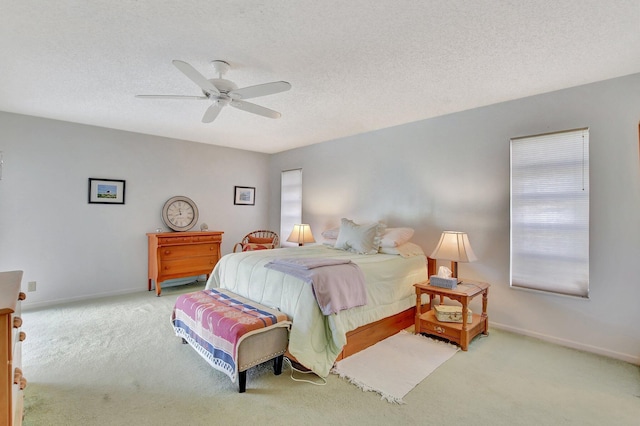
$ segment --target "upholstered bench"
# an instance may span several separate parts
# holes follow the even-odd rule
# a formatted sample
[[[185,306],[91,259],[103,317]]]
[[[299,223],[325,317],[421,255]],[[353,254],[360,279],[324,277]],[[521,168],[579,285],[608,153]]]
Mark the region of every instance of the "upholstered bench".
[[[227,374],[234,383],[238,377],[240,394],[246,390],[246,371],[256,365],[274,359],[274,374],[279,375],[282,370],[283,357],[288,345],[288,332],[291,323],[286,314],[274,309],[267,307],[223,289],[209,289],[181,295],[176,301],[171,320],[177,336],[196,350],[212,367]]]

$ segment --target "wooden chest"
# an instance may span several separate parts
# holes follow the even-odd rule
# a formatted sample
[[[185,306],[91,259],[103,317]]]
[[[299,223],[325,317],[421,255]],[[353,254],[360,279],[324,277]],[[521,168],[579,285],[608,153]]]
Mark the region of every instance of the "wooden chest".
[[[186,232],[148,233],[148,289],[151,290],[154,281],[157,295],[161,295],[161,283],[169,279],[203,275],[208,277],[221,256],[220,248],[223,232],[219,231],[209,231],[205,232]]]

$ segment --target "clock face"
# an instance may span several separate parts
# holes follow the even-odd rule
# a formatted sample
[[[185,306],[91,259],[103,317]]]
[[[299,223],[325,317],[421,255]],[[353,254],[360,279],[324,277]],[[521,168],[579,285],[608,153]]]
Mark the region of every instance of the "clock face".
[[[164,205],[162,213],[163,220],[168,227],[176,231],[186,231],[194,227],[198,219],[198,209],[194,202],[189,198],[182,196],[177,196],[169,199]]]

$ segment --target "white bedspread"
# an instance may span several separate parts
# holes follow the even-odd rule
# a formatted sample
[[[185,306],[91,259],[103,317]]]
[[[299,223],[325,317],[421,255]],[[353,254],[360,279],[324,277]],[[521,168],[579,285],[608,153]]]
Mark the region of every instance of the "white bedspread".
[[[206,288],[221,287],[267,306],[278,308],[292,319],[293,323],[290,334],[289,351],[301,363],[323,377],[328,375],[333,364],[346,342],[346,333],[361,326],[398,313],[415,305],[415,291],[412,284],[427,280],[426,260],[424,256],[405,258],[398,255],[360,255],[319,245],[254,251],[226,255],[221,258],[207,282]],[[270,260],[285,258],[308,258],[313,257],[343,259],[350,259],[362,269],[367,285],[368,304],[327,316],[322,314],[315,299],[310,285],[295,277],[264,267]]]
[[[348,259],[304,258],[282,258],[267,263],[265,267],[291,275],[298,278],[312,286],[314,294],[323,315],[331,315],[347,309],[366,305],[368,301],[366,284],[363,272],[358,265]]]

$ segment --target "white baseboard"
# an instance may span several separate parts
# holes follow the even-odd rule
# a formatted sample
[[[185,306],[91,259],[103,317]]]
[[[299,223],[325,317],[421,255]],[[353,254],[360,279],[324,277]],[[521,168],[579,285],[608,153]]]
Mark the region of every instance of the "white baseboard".
[[[75,297],[50,300],[42,302],[36,302],[28,303],[28,296],[26,301],[22,303],[22,310],[25,311],[54,306],[62,304],[82,301],[122,295],[144,291],[139,288],[132,288],[123,290],[105,292],[101,293]],[[201,278],[206,276],[196,277],[185,278],[187,279],[180,279],[168,280],[162,283],[162,289],[193,283],[197,281],[201,283],[207,282]],[[152,289],[148,292],[155,297],[155,286],[152,286]]]
[[[507,331],[539,339],[545,341],[563,346],[612,358],[624,361],[636,365],[640,365],[640,356],[636,356],[628,354],[612,351],[608,349],[585,344],[540,333],[503,324],[494,322],[490,322],[490,327]]]
[[[139,289],[129,289],[125,290],[117,291],[75,297],[58,299],[41,302],[34,302],[32,303],[22,302],[22,311],[26,311],[59,305],[69,303],[90,300],[133,293],[142,291]]]

